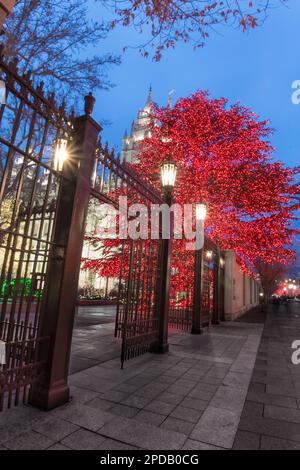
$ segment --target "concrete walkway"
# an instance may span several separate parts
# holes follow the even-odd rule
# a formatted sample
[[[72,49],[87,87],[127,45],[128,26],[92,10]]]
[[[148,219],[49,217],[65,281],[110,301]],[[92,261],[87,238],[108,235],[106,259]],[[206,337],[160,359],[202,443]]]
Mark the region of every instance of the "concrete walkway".
[[[71,375],[70,380],[73,401],[48,413],[28,407],[22,407],[0,414],[0,444],[3,449],[128,449],[171,450],[231,449],[234,444],[260,342],[263,325],[254,323],[222,323],[200,337],[182,333],[172,333],[170,339],[170,353],[163,355],[147,354],[126,363],[125,370],[121,371],[119,358],[106,361]]]
[[[291,347],[293,341],[300,340],[300,303],[292,303],[277,307],[269,308],[266,320],[261,343],[259,348],[251,381],[234,446],[235,449],[300,449],[300,365],[293,365],[291,359],[293,351]]]
[[[96,307],[81,307],[77,308],[77,313],[75,319],[75,324],[73,332],[72,349],[70,367],[70,374],[78,372],[99,364],[108,360],[120,357],[121,345],[121,341],[114,337],[116,310],[116,306],[98,306]]]

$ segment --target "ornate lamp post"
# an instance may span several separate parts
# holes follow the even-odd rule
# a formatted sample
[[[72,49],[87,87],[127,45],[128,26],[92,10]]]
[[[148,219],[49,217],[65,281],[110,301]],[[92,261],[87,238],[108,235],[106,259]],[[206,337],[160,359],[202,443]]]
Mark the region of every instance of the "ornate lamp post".
[[[201,325],[201,319],[202,297],[202,260],[203,248],[199,249],[195,249],[194,279],[194,285],[193,308],[193,314],[191,334],[202,334]],[[197,226],[200,221],[201,225],[201,230],[205,231],[204,230],[204,223],[207,213],[207,206],[204,202],[196,203],[196,214]]]
[[[173,220],[170,212],[170,225],[169,236],[162,239],[160,248],[161,252],[159,257],[160,261],[157,286],[157,311],[159,323],[159,328],[158,341],[152,344],[151,349],[152,352],[160,353],[164,353],[169,350],[168,339],[168,323],[169,311],[170,289],[171,254],[172,247],[173,227]],[[160,167],[161,179],[164,194],[164,200],[169,207],[172,205],[172,193],[175,186],[178,166],[170,158],[163,162]]]

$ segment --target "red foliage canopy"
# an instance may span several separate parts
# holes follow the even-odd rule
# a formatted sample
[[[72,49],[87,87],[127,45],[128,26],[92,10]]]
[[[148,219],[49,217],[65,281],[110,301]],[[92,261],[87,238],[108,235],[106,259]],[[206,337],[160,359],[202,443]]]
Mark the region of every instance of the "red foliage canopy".
[[[222,249],[233,249],[239,257],[244,269],[249,269],[259,261],[266,263],[290,263],[295,256],[292,246],[294,237],[298,231],[292,228],[294,212],[299,206],[299,188],[295,177],[300,168],[293,169],[287,168],[278,161],[273,161],[271,156],[274,150],[269,141],[272,132],[267,121],[260,121],[254,113],[238,104],[229,107],[226,99],[213,99],[203,92],[198,92],[190,97],[180,99],[172,109],[154,107],[150,136],[141,143],[138,158],[140,162],[134,165],[136,170],[161,191],[159,170],[160,164],[170,155],[178,163],[179,169],[174,195],[177,203],[184,204],[205,200],[209,207],[206,228],[207,235],[220,245]],[[185,251],[185,242],[175,240],[173,249],[174,255],[172,264],[176,273],[175,278],[177,290],[185,289],[192,280],[193,266],[193,253]],[[119,268],[118,255],[114,254],[109,262],[89,261],[84,267],[96,270],[102,274],[112,274]],[[106,248],[117,245],[114,240],[106,243]]]

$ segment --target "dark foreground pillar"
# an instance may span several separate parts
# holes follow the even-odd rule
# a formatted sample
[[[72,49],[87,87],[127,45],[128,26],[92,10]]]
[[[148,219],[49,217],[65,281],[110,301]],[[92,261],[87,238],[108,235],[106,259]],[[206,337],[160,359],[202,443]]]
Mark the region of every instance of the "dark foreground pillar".
[[[86,115],[75,119],[74,126],[74,138],[69,148],[69,159],[65,162],[63,171],[64,177],[61,186],[55,223],[53,246],[50,253],[50,258],[46,278],[44,297],[41,313],[41,324],[40,337],[49,337],[50,347],[42,346],[39,351],[39,360],[47,363],[46,371],[32,387],[30,395],[30,404],[48,410],[63,404],[69,400],[68,376],[71,345],[79,276],[86,218],[90,193],[90,184],[95,162],[95,150],[98,137],[101,128],[90,116],[92,110],[91,103],[93,99],[90,95],[86,100]]]

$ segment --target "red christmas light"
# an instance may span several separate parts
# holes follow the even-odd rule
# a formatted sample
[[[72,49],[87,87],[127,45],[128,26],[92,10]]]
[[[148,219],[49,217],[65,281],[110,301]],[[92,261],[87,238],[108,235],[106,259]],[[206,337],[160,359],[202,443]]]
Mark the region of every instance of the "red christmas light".
[[[255,113],[239,104],[229,107],[226,99],[213,99],[203,92],[198,92],[190,97],[180,99],[173,109],[153,107],[153,118],[150,128],[150,137],[141,142],[138,158],[140,162],[134,165],[136,171],[160,191],[161,187],[159,171],[160,165],[170,154],[177,163],[179,168],[174,195],[177,203],[184,204],[203,200],[210,206],[206,222],[206,232],[221,248],[234,250],[238,256],[243,270],[250,273],[257,260],[267,263],[290,263],[296,256],[292,248],[294,237],[299,231],[292,228],[295,210],[299,209],[300,192],[295,177],[300,172],[300,167],[294,169],[286,168],[281,162],[272,160],[274,150],[269,140],[273,132],[267,121],[260,121]],[[193,280],[193,252],[185,251],[185,240],[174,240],[172,266],[176,273],[172,278],[172,288],[178,292],[192,290]],[[105,240],[104,245],[106,253],[110,252],[109,259],[85,260],[83,269],[91,269],[103,276],[119,277],[120,255],[111,251],[120,243],[116,240]]]

